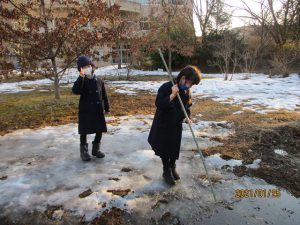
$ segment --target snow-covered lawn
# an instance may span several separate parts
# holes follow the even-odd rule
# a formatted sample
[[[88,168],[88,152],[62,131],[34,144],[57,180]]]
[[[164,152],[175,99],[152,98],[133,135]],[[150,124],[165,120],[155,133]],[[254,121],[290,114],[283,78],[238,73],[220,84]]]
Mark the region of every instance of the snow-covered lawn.
[[[294,73],[287,78],[268,78],[268,76],[263,74],[235,74],[232,81],[224,81],[221,74],[203,74],[204,77],[210,76],[215,78],[207,79],[203,79],[200,85],[194,86],[192,89],[193,96],[200,98],[211,97],[216,101],[226,104],[240,104],[243,106],[243,110],[252,110],[262,113],[276,111],[281,109],[286,110],[294,110],[300,108],[300,77]],[[131,95],[135,95],[139,90],[148,91],[155,94],[163,81],[108,81],[107,85],[114,88],[116,92]],[[11,93],[25,91],[31,91],[40,85],[52,85],[52,81],[48,79],[41,79],[43,80],[17,82],[13,83],[0,83],[0,93]],[[61,82],[63,86],[71,87],[78,75],[78,71],[75,69],[70,69],[64,77]],[[117,70],[111,66],[99,68],[96,73],[98,76],[111,75],[118,75]],[[148,71],[132,70],[132,75],[136,76],[141,75],[166,75],[166,82],[168,79],[166,72],[158,71]],[[126,69],[120,69],[119,73],[123,74]],[[247,76],[250,79],[243,79]],[[242,113],[242,111],[238,111],[237,113]],[[173,74],[176,75],[178,71]]]
[[[241,74],[233,77],[235,78],[231,81],[225,81],[221,78],[205,79],[198,85],[193,86],[192,91],[192,96],[200,98],[211,97],[216,101],[226,104],[240,104],[244,105],[243,110],[251,110],[263,113],[275,111],[282,109],[289,110],[294,110],[300,107],[300,77],[295,74],[287,78],[269,78],[265,75],[261,74],[252,74],[250,79],[242,79],[245,75]],[[117,88],[117,92],[133,95],[134,91],[143,90],[148,90],[151,92],[156,93],[158,88],[163,82],[127,81],[117,81],[112,83],[112,85]]]
[[[54,82],[49,79],[39,79],[41,80],[30,81],[26,81],[5,83],[0,83],[0,93],[13,93],[25,91],[31,91],[36,89],[31,87],[43,85],[52,85],[53,83]],[[124,69],[116,69],[116,66],[104,66],[106,67],[101,67],[96,70],[95,74],[102,77],[109,76],[126,76],[127,74],[127,69],[123,68]],[[63,85],[67,85],[74,82],[77,78],[79,74],[78,70],[75,68],[70,68],[72,69],[68,69],[60,82]],[[153,75],[166,75],[167,77],[167,73],[162,71],[163,70],[151,71],[135,70],[131,70],[130,72],[130,76],[139,76],[144,75],[142,76]],[[174,75],[178,74],[178,72],[174,72]]]

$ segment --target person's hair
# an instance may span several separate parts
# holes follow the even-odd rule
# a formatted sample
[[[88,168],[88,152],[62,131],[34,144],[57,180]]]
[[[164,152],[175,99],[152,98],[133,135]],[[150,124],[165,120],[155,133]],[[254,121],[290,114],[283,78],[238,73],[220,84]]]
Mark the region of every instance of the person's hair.
[[[197,67],[190,65],[187,66],[181,70],[176,79],[177,83],[179,82],[182,77],[183,76],[193,84],[198,85],[200,82],[202,78],[201,72],[200,71]]]

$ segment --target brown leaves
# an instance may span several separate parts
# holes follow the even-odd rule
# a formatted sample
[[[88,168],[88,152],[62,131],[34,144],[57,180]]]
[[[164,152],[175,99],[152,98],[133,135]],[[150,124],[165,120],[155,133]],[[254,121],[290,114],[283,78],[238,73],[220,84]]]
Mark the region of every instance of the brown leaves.
[[[41,63],[45,65],[54,58],[61,58],[65,60],[67,66],[81,54],[92,54],[95,46],[100,46],[113,41],[116,36],[121,36],[125,31],[123,22],[117,24],[112,28],[106,26],[108,21],[120,18],[119,6],[108,7],[105,3],[97,0],[85,1],[83,4],[78,1],[67,0],[37,1],[27,1],[18,4],[13,1],[3,1],[8,4],[1,4],[0,9],[0,16],[1,20],[0,25],[1,39],[5,41],[4,47],[18,57],[22,61],[22,65],[28,64],[35,65]],[[33,60],[37,63],[25,63]]]

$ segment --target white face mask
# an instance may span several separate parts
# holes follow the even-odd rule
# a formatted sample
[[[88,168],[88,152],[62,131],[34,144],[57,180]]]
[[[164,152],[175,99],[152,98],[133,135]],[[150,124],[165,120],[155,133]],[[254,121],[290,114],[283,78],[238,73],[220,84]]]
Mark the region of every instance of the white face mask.
[[[89,67],[84,70],[84,74],[89,78],[93,77],[92,76],[92,67]]]

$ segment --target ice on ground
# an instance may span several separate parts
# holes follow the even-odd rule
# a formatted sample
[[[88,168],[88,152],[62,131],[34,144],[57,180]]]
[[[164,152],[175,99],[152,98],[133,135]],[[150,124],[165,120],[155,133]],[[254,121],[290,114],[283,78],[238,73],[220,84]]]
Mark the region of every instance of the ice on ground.
[[[285,191],[281,190],[282,198],[278,199],[260,200],[236,199],[234,193],[235,189],[266,188],[277,188],[259,179],[244,177],[240,178],[229,172],[219,169],[221,165],[229,164],[234,165],[241,164],[236,160],[221,160],[219,156],[210,156],[206,158],[210,176],[215,179],[214,187],[219,204],[213,204],[212,196],[205,177],[205,171],[200,158],[195,156],[195,145],[191,136],[187,134],[185,125],[182,143],[182,150],[180,159],[177,163],[177,168],[181,175],[181,181],[174,187],[167,186],[162,179],[162,166],[159,157],[155,156],[148,143],[147,139],[153,116],[134,115],[136,116],[112,117],[107,118],[109,132],[102,137],[101,149],[107,156],[101,160],[93,158],[91,162],[85,163],[79,157],[79,137],[76,124],[71,124],[34,130],[27,129],[14,132],[0,137],[0,177],[7,177],[0,180],[0,217],[8,212],[11,216],[16,215],[21,219],[27,212],[38,211],[44,212],[48,206],[63,206],[54,212],[53,219],[60,219],[64,211],[82,217],[89,221],[101,214],[104,210],[115,207],[129,211],[133,215],[140,215],[151,224],[152,218],[157,221],[167,212],[177,216],[183,224],[197,224],[200,220],[207,224],[224,224],[224,220],[231,224],[236,224],[231,220],[250,223],[253,219],[252,215],[257,217],[261,215],[253,207],[259,205],[262,209],[262,213],[276,211],[280,218],[275,220],[272,216],[264,218],[270,223],[277,224],[298,224],[294,222],[299,220],[299,215],[295,214],[290,217],[282,212],[280,208],[287,207],[295,211],[300,211],[300,202]],[[220,134],[230,133],[232,129],[222,126],[211,126],[212,122],[206,123],[200,122],[194,124],[195,131],[206,129],[205,133],[208,137],[216,135],[214,130],[220,130]],[[207,139],[197,137],[199,144],[204,148],[213,144]],[[234,210],[230,211],[225,208],[222,202],[233,205]],[[82,198],[78,196],[90,188],[91,192],[88,196]],[[126,196],[119,196],[114,191],[124,191]],[[88,139],[90,150],[93,136],[89,134]],[[167,202],[161,205],[160,201]],[[250,224],[261,224],[257,222]]]
[[[153,116],[136,115],[138,116],[107,117],[109,134],[104,135],[101,147],[106,154],[104,159],[94,159],[89,163],[83,163],[79,157],[79,138],[76,124],[71,124],[34,130],[27,129],[19,130],[7,135],[0,137],[1,145],[0,157],[6,160],[0,162],[1,178],[3,174],[9,178],[0,182],[0,205],[9,205],[18,209],[45,209],[47,205],[63,205],[64,210],[70,210],[79,215],[85,215],[86,220],[90,220],[107,208],[116,207],[129,210],[135,208],[139,202],[150,200],[145,196],[167,190],[168,188],[161,179],[161,161],[154,153],[147,142],[150,127],[152,123]],[[130,189],[129,195],[123,198],[107,191],[110,190],[119,190]],[[93,193],[85,198],[78,198],[79,194],[90,188]],[[213,122],[194,124],[196,130],[204,128]],[[214,145],[207,140],[198,141],[205,147]],[[183,141],[183,148],[192,143],[187,136]],[[205,135],[217,135],[207,130]],[[122,172],[122,168],[127,168],[128,172]],[[61,212],[57,212],[55,216],[59,217]],[[217,128],[226,132],[226,128]],[[106,207],[102,208],[103,203],[107,203]],[[90,141],[93,137],[89,135]]]
[[[250,164],[246,165],[247,168],[254,169],[258,169],[259,167],[259,165],[261,161],[261,159],[255,159],[252,164]]]
[[[285,151],[280,149],[275,149],[274,152],[279,155],[283,156],[287,156],[289,154]]]
[[[209,166],[220,169],[224,166],[231,166],[229,167],[241,166],[242,164],[242,160],[231,159],[229,160],[225,160],[221,158],[221,154],[219,153],[206,157],[206,159],[205,159],[208,165]],[[255,159],[252,164],[250,164],[244,165],[248,168],[253,169],[257,169],[259,168],[259,164],[261,161],[261,159]]]
[[[206,159],[207,165],[217,168],[221,169],[220,168],[225,165],[229,165],[231,167],[237,166],[241,166],[242,164],[242,160],[234,160],[236,159],[225,160],[220,157],[222,155],[218,153],[207,157]]]

